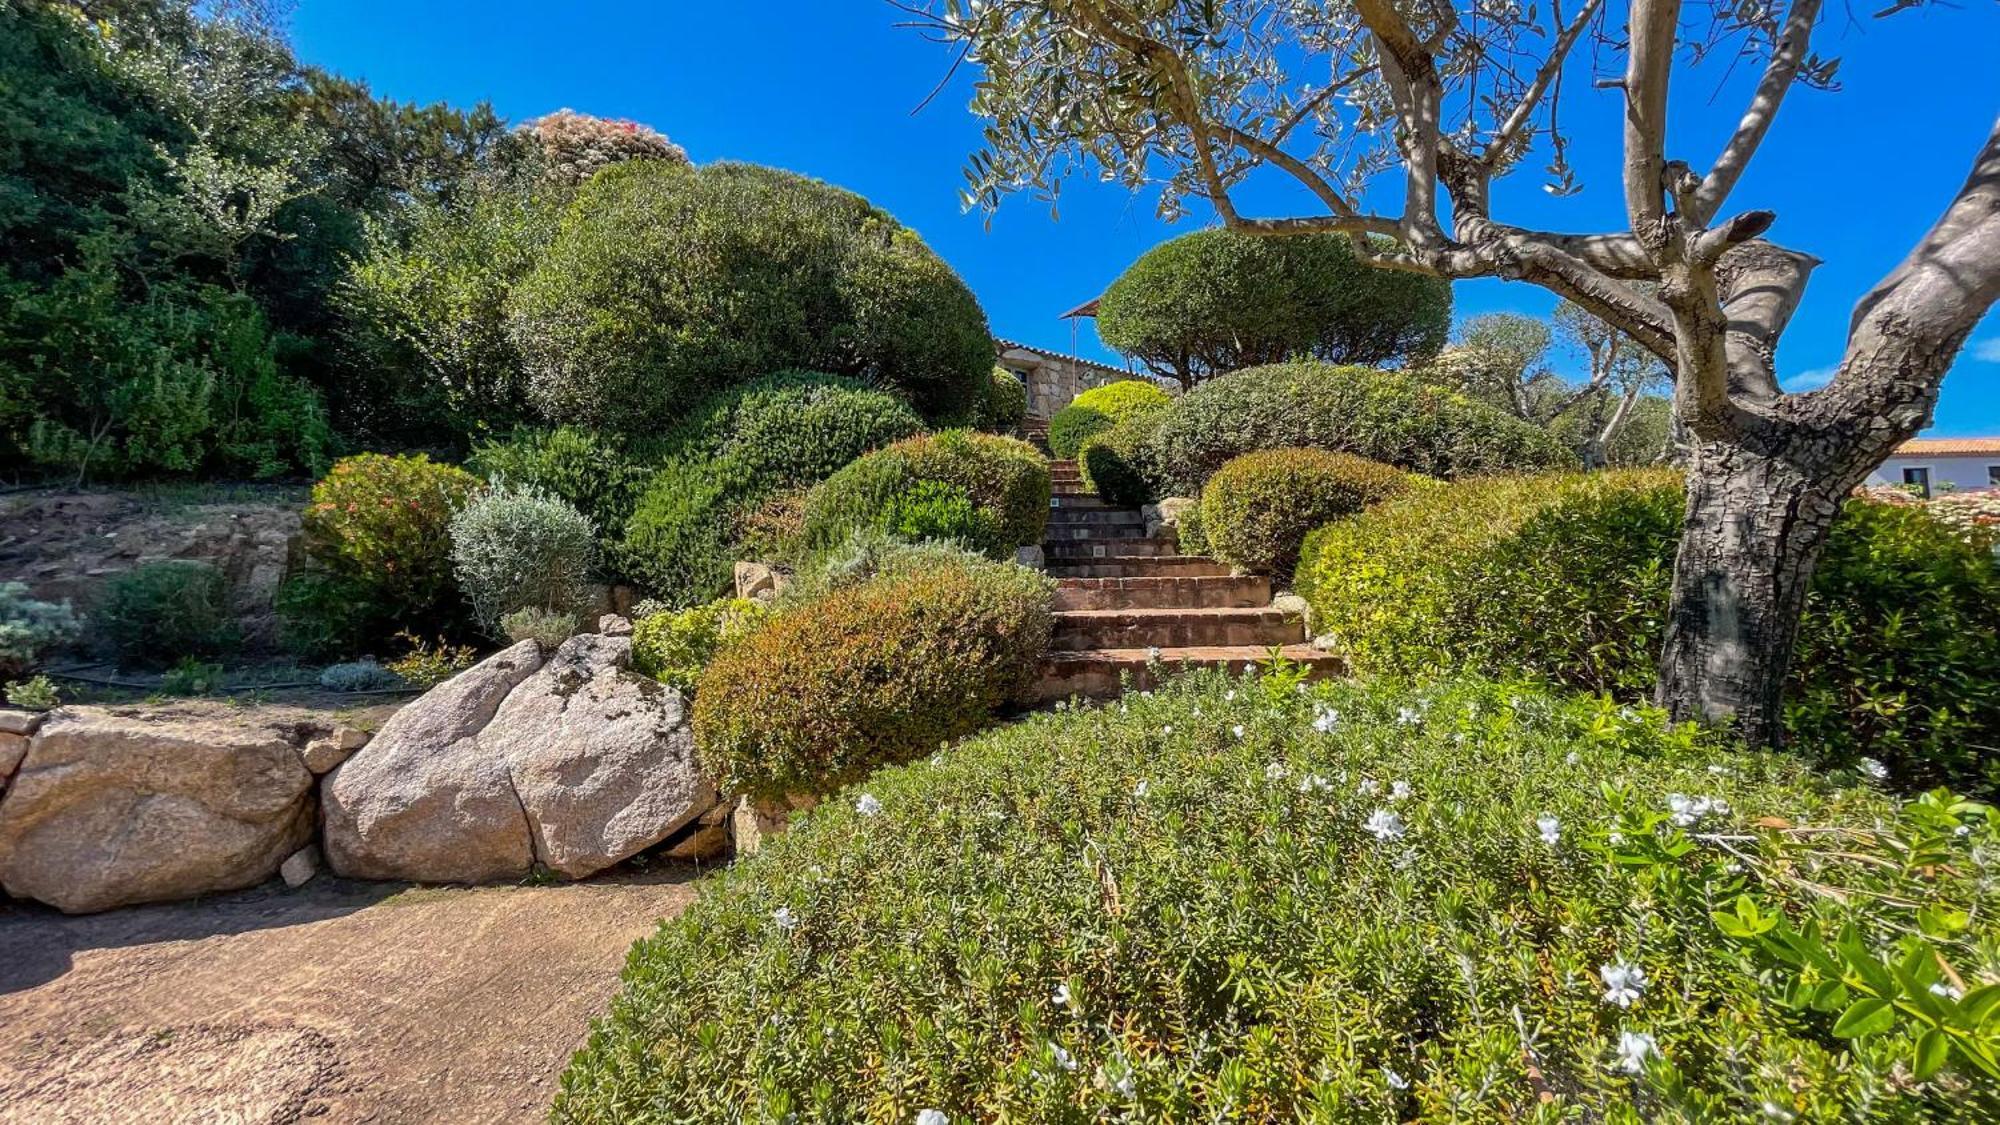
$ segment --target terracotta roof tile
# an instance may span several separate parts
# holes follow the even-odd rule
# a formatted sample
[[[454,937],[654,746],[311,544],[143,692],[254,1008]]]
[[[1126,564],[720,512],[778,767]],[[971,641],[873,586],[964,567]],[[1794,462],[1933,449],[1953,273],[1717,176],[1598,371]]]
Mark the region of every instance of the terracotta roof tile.
[[[1918,456],[1963,456],[2000,455],[2000,437],[1980,438],[1920,438],[1907,441],[1897,448],[1893,456],[1905,457]]]

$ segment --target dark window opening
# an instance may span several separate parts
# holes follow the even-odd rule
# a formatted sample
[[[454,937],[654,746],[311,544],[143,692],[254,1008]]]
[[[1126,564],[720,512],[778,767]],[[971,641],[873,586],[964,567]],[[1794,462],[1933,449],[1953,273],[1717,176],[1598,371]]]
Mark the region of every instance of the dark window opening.
[[[1915,486],[1920,496],[1927,498],[1931,497],[1930,470],[1926,467],[1912,467],[1903,469],[1903,483],[1908,486]]]

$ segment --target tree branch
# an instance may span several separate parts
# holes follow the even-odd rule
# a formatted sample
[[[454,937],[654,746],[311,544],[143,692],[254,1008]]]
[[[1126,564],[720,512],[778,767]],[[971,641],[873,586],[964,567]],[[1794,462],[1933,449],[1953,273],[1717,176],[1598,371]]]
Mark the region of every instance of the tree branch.
[[[1768,131],[1805,58],[1810,37],[1820,9],[1821,0],[1794,0],[1767,67],[1737,128],[1699,188],[1690,221],[1701,226],[1709,222],[1727,198]]]
[[[1667,96],[1680,6],[1679,0],[1633,0],[1628,22],[1629,39],[1628,64],[1623,86],[1626,101],[1623,178],[1628,220],[1643,246],[1658,259],[1667,237],[1663,204]]]
[[[1531,119],[1542,98],[1557,75],[1583,29],[1602,7],[1602,0],[1586,0],[1583,10],[1562,31],[1552,46],[1549,54],[1521,98],[1477,160],[1490,169]]]

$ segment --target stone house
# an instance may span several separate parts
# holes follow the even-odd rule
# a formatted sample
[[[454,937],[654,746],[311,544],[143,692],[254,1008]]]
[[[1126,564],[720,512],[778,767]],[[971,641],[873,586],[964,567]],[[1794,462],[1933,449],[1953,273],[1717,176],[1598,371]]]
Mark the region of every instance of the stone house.
[[[1047,420],[1084,390],[1119,380],[1149,377],[1128,370],[996,337],[997,364],[1023,380],[1028,389],[1028,413],[1031,418]]]
[[[1919,438],[1902,443],[1868,479],[1869,486],[1906,486],[1926,497],[1939,492],[1967,492],[2000,488],[2000,437],[1978,438]]]

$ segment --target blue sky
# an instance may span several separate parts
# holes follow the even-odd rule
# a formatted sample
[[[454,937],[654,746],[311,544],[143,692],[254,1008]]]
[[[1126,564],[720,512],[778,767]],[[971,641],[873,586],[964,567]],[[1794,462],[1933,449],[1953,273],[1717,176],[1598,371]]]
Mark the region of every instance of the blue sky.
[[[1156,220],[1152,200],[1087,178],[1066,185],[1059,217],[1024,195],[990,218],[958,208],[962,162],[978,141],[979,122],[968,113],[969,71],[920,113],[912,112],[945,72],[950,58],[940,48],[894,26],[898,13],[879,0],[768,0],[764,3],[454,0],[298,0],[291,31],[300,56],[404,100],[488,101],[516,121],[561,108],[644,121],[683,145],[697,162],[725,158],[779,165],[859,191],[915,229],[962,274],[984,305],[997,335],[1067,351],[1072,332],[1059,313],[1096,294],[1139,254],[1167,237],[1214,221],[1202,207],[1175,228]],[[2000,39],[2000,5],[1975,1],[1963,8],[1925,8],[1880,21],[1836,4],[1813,44],[1822,55],[1841,55],[1841,92],[1795,90],[1731,204],[1778,211],[1773,238],[1823,258],[1780,352],[1780,368],[1791,388],[1809,385],[1839,359],[1852,305],[1928,228],[1959,184],[2000,107],[1992,52]],[[1569,230],[1615,229],[1623,223],[1617,175],[1619,105],[1612,92],[1589,90],[1586,76],[1564,108],[1584,192],[1558,200],[1541,190],[1540,157],[1495,189],[1495,216],[1527,226]],[[1668,154],[1704,167],[1733,125],[1754,73],[1720,60],[1677,72]],[[2000,314],[1987,316],[1945,381],[1933,434],[2000,434]],[[1479,280],[1455,286],[1459,315],[1502,310],[1545,314],[1554,298],[1528,285]],[[1246,213],[1283,213],[1303,205],[1290,184],[1274,180],[1250,184],[1239,204]],[[1914,69],[1945,77],[1941,103],[1920,103]],[[1081,354],[1115,362],[1085,321],[1075,341]]]

